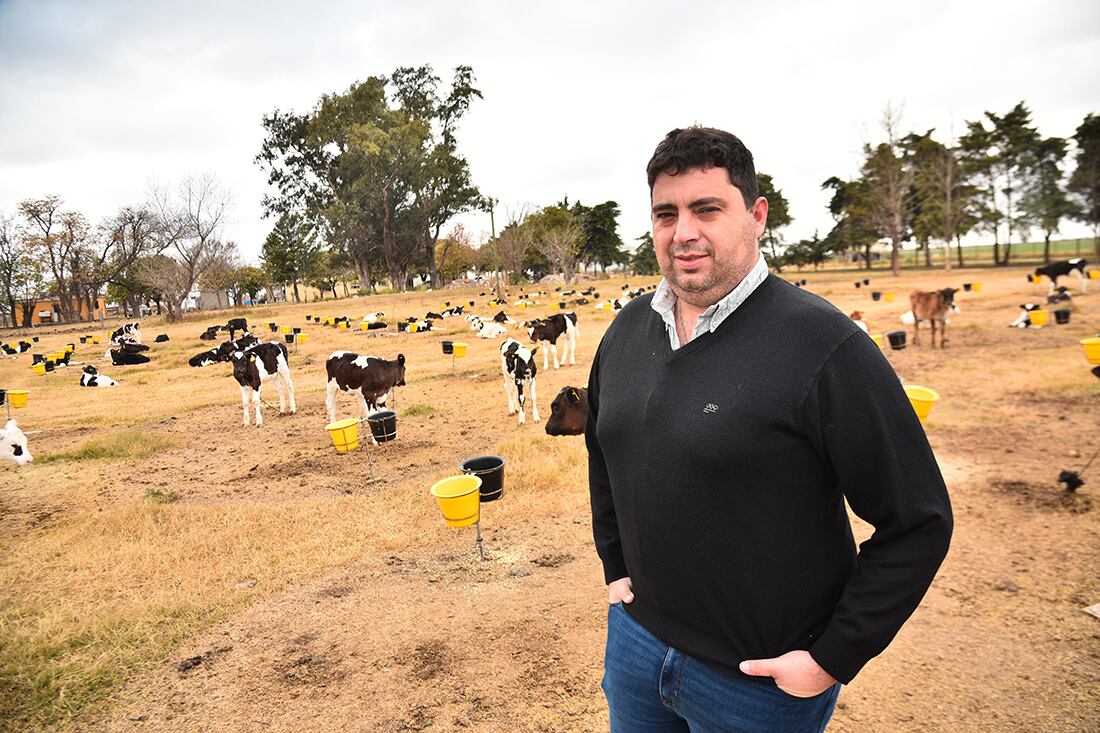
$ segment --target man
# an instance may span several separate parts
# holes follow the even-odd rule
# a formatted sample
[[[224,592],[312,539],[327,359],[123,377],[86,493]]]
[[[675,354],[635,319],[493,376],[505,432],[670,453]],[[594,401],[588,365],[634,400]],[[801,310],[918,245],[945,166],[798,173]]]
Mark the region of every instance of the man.
[[[945,485],[919,422],[888,362],[867,335],[831,304],[768,273],[757,242],[766,224],[768,202],[758,196],[752,155],[734,135],[709,128],[672,130],[657,148],[648,166],[654,244],[664,279],[653,294],[635,299],[620,312],[602,340],[590,372],[587,435],[594,539],[604,567],[610,604],[604,682],[612,731],[822,731],[832,712],[840,687],[883,650],[916,607],[947,551],[952,517]],[[876,530],[856,553],[844,500]]]

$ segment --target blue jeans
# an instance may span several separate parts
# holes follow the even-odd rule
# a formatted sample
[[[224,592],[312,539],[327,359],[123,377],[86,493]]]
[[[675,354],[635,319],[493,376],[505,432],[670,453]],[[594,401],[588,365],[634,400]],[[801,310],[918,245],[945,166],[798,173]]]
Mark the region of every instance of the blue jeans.
[[[609,607],[605,671],[602,686],[609,705],[611,733],[822,733],[832,713],[840,690],[839,683],[813,698],[797,698],[782,691],[768,678],[750,679],[719,672],[661,642],[630,617],[620,603]]]

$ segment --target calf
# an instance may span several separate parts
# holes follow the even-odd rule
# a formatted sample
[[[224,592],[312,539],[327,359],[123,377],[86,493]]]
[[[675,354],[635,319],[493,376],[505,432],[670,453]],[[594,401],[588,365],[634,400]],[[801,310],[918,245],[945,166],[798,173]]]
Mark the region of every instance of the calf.
[[[946,319],[949,311],[953,310],[953,298],[958,289],[954,288],[945,288],[940,290],[932,291],[913,290],[910,294],[910,300],[914,321],[914,332],[913,345],[919,345],[919,322],[924,321],[930,321],[932,336],[932,348],[935,348],[936,322],[940,324],[941,331],[940,340],[941,349],[946,347]]]
[[[493,321],[498,323],[507,324],[513,324],[516,322],[507,316],[503,310],[501,310],[493,317]]]
[[[117,386],[119,382],[105,375],[100,375],[95,367],[89,364],[85,366],[82,372],[80,380],[80,386],[85,387],[96,387]]]
[[[1020,304],[1021,312],[1017,319],[1009,325],[1010,327],[1021,328],[1027,328],[1031,327],[1030,312],[1043,308],[1040,304],[1030,303]]]
[[[118,343],[116,348],[109,349],[105,354],[105,358],[109,358],[114,366],[133,365],[142,364],[150,362],[150,358],[139,352],[148,350],[149,347],[140,343],[126,340],[122,340]]]
[[[230,358],[233,365],[233,376],[240,386],[243,409],[243,425],[249,425],[249,401],[251,400],[255,413],[255,424],[259,428],[263,423],[260,407],[260,390],[263,383],[273,379],[279,394],[281,415],[286,413],[288,400],[290,414],[296,413],[296,402],[288,362],[288,351],[282,343],[261,343],[244,350],[234,351]]]
[[[140,344],[142,340],[139,322],[130,322],[122,325],[111,334],[110,340],[114,343],[119,343],[124,340],[136,342]]]
[[[335,404],[337,391],[355,392],[359,401],[363,418],[367,417],[373,410],[385,407],[389,391],[396,386],[405,386],[405,357],[400,353],[396,360],[388,361],[372,356],[362,356],[352,352],[336,351],[326,360],[327,386],[326,406],[330,423],[336,421]]]
[[[200,336],[200,340],[212,341],[217,339],[218,333],[222,327],[218,325],[214,325],[207,328]]]
[[[384,312],[375,312],[367,314],[363,317],[362,321],[369,323],[373,323],[380,320],[384,316]]]
[[[201,367],[216,363],[230,361],[232,353],[236,351],[242,351],[260,343],[260,339],[249,333],[244,333],[241,338],[234,341],[226,341],[217,347],[198,353],[189,360],[189,365],[193,367]]]
[[[1061,285],[1049,294],[1046,299],[1047,304],[1057,304],[1063,302],[1072,302],[1072,297],[1067,288]]]
[[[9,460],[19,465],[25,465],[32,462],[33,458],[28,448],[26,437],[13,419],[9,419],[4,427],[0,429],[0,459]]]
[[[222,329],[230,332],[230,340],[235,340],[235,331],[239,330],[247,332],[248,327],[246,318],[241,317],[230,319]]]
[[[1085,270],[1088,261],[1082,257],[1055,262],[1036,268],[1035,275],[1044,276],[1050,278],[1050,293],[1054,293],[1057,286],[1057,279],[1062,276],[1067,276],[1076,271],[1081,283],[1082,292],[1087,292],[1087,281]]]
[[[540,420],[537,406],[536,385],[537,365],[534,357],[538,347],[527,349],[517,340],[510,338],[501,343],[501,363],[505,394],[508,401],[508,414],[513,415],[518,411],[519,416],[518,421],[521,426],[525,424],[524,406],[526,399],[524,387],[529,386],[532,409],[532,418],[537,424]]]
[[[475,321],[480,327],[476,335],[479,338],[487,339],[500,337],[506,335],[507,330],[503,325],[494,322],[484,323],[480,321]]]
[[[562,388],[551,404],[551,415],[545,426],[545,432],[551,436],[574,435],[581,435],[584,431],[587,418],[588,401],[586,388],[566,387]]]
[[[570,359],[570,364],[575,364],[575,343],[578,332],[576,324],[578,319],[574,312],[554,314],[544,319],[537,319],[528,323],[528,332],[532,344],[541,341],[548,341],[553,357],[554,368],[559,369],[559,363],[556,342],[559,338],[565,336],[561,361],[564,362],[568,352]],[[548,355],[544,349],[544,370],[548,368]]]

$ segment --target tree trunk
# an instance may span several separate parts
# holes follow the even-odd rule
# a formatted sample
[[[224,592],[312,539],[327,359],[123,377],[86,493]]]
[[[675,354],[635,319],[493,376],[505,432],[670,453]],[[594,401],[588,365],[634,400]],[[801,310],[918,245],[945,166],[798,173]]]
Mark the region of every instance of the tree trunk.
[[[945,240],[943,253],[944,255],[944,270],[950,272],[952,268],[952,264],[951,259],[952,257],[950,241],[950,236]]]
[[[301,301],[299,293],[299,285],[296,279],[293,283],[293,291],[294,295],[295,303],[300,303]]]
[[[892,274],[896,277],[900,275],[900,243],[895,240],[891,245],[891,266]]]
[[[1046,232],[1044,239],[1044,263],[1050,263],[1050,232]]]
[[[929,268],[932,268],[931,251],[930,242],[925,242],[924,244],[925,266]]]
[[[961,237],[956,234],[956,243],[958,266],[963,269],[965,266],[963,250],[961,243]]]

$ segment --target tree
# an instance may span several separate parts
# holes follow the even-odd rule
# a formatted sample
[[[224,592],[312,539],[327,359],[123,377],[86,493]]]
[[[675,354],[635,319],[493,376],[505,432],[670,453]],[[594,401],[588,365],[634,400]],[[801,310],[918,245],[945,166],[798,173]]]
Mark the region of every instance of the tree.
[[[270,278],[275,282],[292,285],[295,302],[300,302],[299,284],[314,267],[314,262],[320,251],[315,228],[299,214],[295,212],[288,212],[279,216],[274,228],[265,240],[261,255],[261,261]]]
[[[586,266],[600,266],[603,270],[612,265],[626,265],[630,258],[628,253],[623,250],[624,244],[617,230],[618,225],[617,220],[621,212],[616,201],[609,201],[590,207],[584,206],[578,202],[573,205],[572,212],[581,228],[581,238],[577,254],[578,260]]]
[[[834,176],[823,182],[821,189],[833,189],[833,194],[828,208],[836,223],[824,240],[831,252],[843,252],[863,249],[862,258],[866,269],[871,269],[872,261],[872,248],[879,238],[868,204],[868,184],[862,179],[846,181]]]
[[[479,97],[469,67],[457,67],[449,95],[442,99],[437,92],[438,81],[426,67],[397,69],[390,78],[374,77],[353,85],[343,94],[324,95],[310,114],[298,115],[276,111],[263,119],[267,135],[256,163],[269,171],[268,182],[278,188],[278,194],[264,198],[265,214],[274,215],[295,211],[324,225],[327,240],[352,260],[362,288],[371,288],[371,260],[380,257],[396,290],[406,288],[411,276],[409,271],[420,254],[430,277],[436,278],[433,249],[443,226],[458,213],[477,206],[482,198],[469,180],[468,165],[457,152],[456,127],[474,97]]]
[[[49,269],[52,276],[52,290],[58,298],[58,305],[62,318],[67,321],[75,321],[79,313],[78,294],[78,278],[90,247],[91,232],[83,216],[76,212],[61,211],[62,199],[55,195],[50,195],[40,199],[26,199],[19,204],[19,210],[30,228],[27,241],[33,250],[37,251]]]
[[[154,189],[153,196],[159,215],[174,231],[169,250],[173,256],[149,258],[141,276],[150,283],[163,295],[168,312],[168,322],[180,321],[183,316],[182,304],[202,274],[224,254],[227,246],[217,237],[230,206],[230,196],[221,189],[214,176],[208,175],[198,178],[189,176],[182,181],[174,194],[165,189]]]
[[[932,138],[930,130],[922,135],[911,135],[906,145],[913,151],[915,170],[914,184],[916,205],[913,221],[913,231],[917,240],[926,243],[931,239],[938,239],[944,243],[944,268],[949,271],[952,266],[950,248],[953,242],[959,242],[975,221],[967,212],[976,207],[979,190],[971,184],[961,164],[959,148],[943,145]],[[959,265],[964,266],[961,243],[958,248]]]
[[[640,243],[635,250],[630,261],[630,267],[637,275],[653,275],[661,272],[656,255],[654,242],[651,233],[647,232],[641,236],[636,238]]]
[[[862,177],[866,184],[865,199],[867,212],[879,236],[891,242],[891,269],[894,276],[900,275],[900,254],[902,243],[910,237],[910,216],[913,191],[912,185],[915,174],[911,159],[911,152],[903,145],[899,135],[900,114],[888,106],[884,111],[882,118],[883,129],[886,134],[886,141],[874,145],[866,144],[863,149],[865,158],[862,168]]]
[[[97,282],[88,288],[93,296],[98,295],[104,284],[117,286],[109,291],[115,294],[114,299],[135,316],[139,315],[140,299],[150,295],[150,285],[136,277],[135,266],[143,257],[159,253],[172,244],[172,238],[179,234],[171,222],[164,222],[148,204],[135,207],[127,206],[101,224],[103,246],[100,250],[96,270],[98,274]]]
[[[477,258],[477,253],[470,244],[470,236],[460,224],[454,227],[448,236],[438,241],[436,245],[436,260],[439,274],[444,281],[449,282],[462,277],[464,273],[473,267]]]
[[[1020,205],[1021,217],[1021,230],[1026,231],[1031,225],[1038,228],[1044,233],[1044,262],[1050,262],[1050,237],[1058,230],[1062,220],[1073,215],[1077,210],[1062,187],[1063,173],[1061,165],[1067,151],[1067,141],[1062,138],[1052,137],[1041,140],[1032,151],[1028,165],[1029,175],[1021,193]]]
[[[805,265],[813,265],[816,271],[833,254],[826,239],[819,239],[816,231],[812,239],[804,239],[790,246],[784,254],[784,258],[788,264],[792,264],[800,271]]]
[[[231,281],[230,288],[238,305],[244,301],[242,296],[247,295],[250,301],[255,304],[258,294],[268,286],[269,280],[268,273],[259,268],[251,266],[242,266],[233,271]]]
[[[0,286],[12,327],[28,327],[32,325],[35,306],[45,293],[46,284],[44,271],[39,261],[29,247],[24,232],[20,231],[13,218],[0,214]],[[17,305],[22,312],[21,322],[16,322]]]
[[[1100,258],[1100,118],[1089,113],[1075,132],[1074,139],[1076,146],[1076,167],[1069,179],[1068,188],[1077,207],[1075,218],[1093,228],[1094,246],[1098,258]]]
[[[982,227],[994,234],[994,264],[1007,265],[1010,261],[1012,232],[1027,224],[1019,208],[1020,193],[1031,162],[1031,153],[1039,142],[1038,132],[1031,124],[1030,112],[1022,101],[1007,113],[1001,116],[986,110],[984,119],[967,122],[968,133],[959,140],[967,159],[967,170],[984,183],[987,210],[982,213]],[[1001,258],[999,233],[1002,223],[1007,229],[1003,259]]]
[[[201,289],[215,294],[219,310],[222,306],[223,295],[234,288],[236,282],[237,272],[240,267],[238,246],[232,241],[225,243],[209,260],[205,269],[199,277],[197,281]]]
[[[546,207],[526,220],[525,226],[534,227],[533,240],[535,248],[545,257],[552,271],[562,273],[567,284],[572,283],[577,263],[577,257],[583,235],[581,223],[570,209],[566,199],[558,204]]]
[[[499,256],[501,265],[505,272],[510,273],[509,278],[511,282],[518,282],[523,279],[525,268],[524,264],[528,251],[533,246],[533,227],[525,226],[527,217],[526,206],[514,211],[508,211],[508,222],[494,243]]]
[[[769,205],[766,225],[760,244],[767,248],[769,264],[775,267],[777,272],[781,272],[781,260],[778,249],[782,247],[782,236],[779,230],[791,224],[793,220],[789,212],[789,203],[779,188],[775,187],[772,176],[762,173],[757,173],[759,195],[767,199]]]

